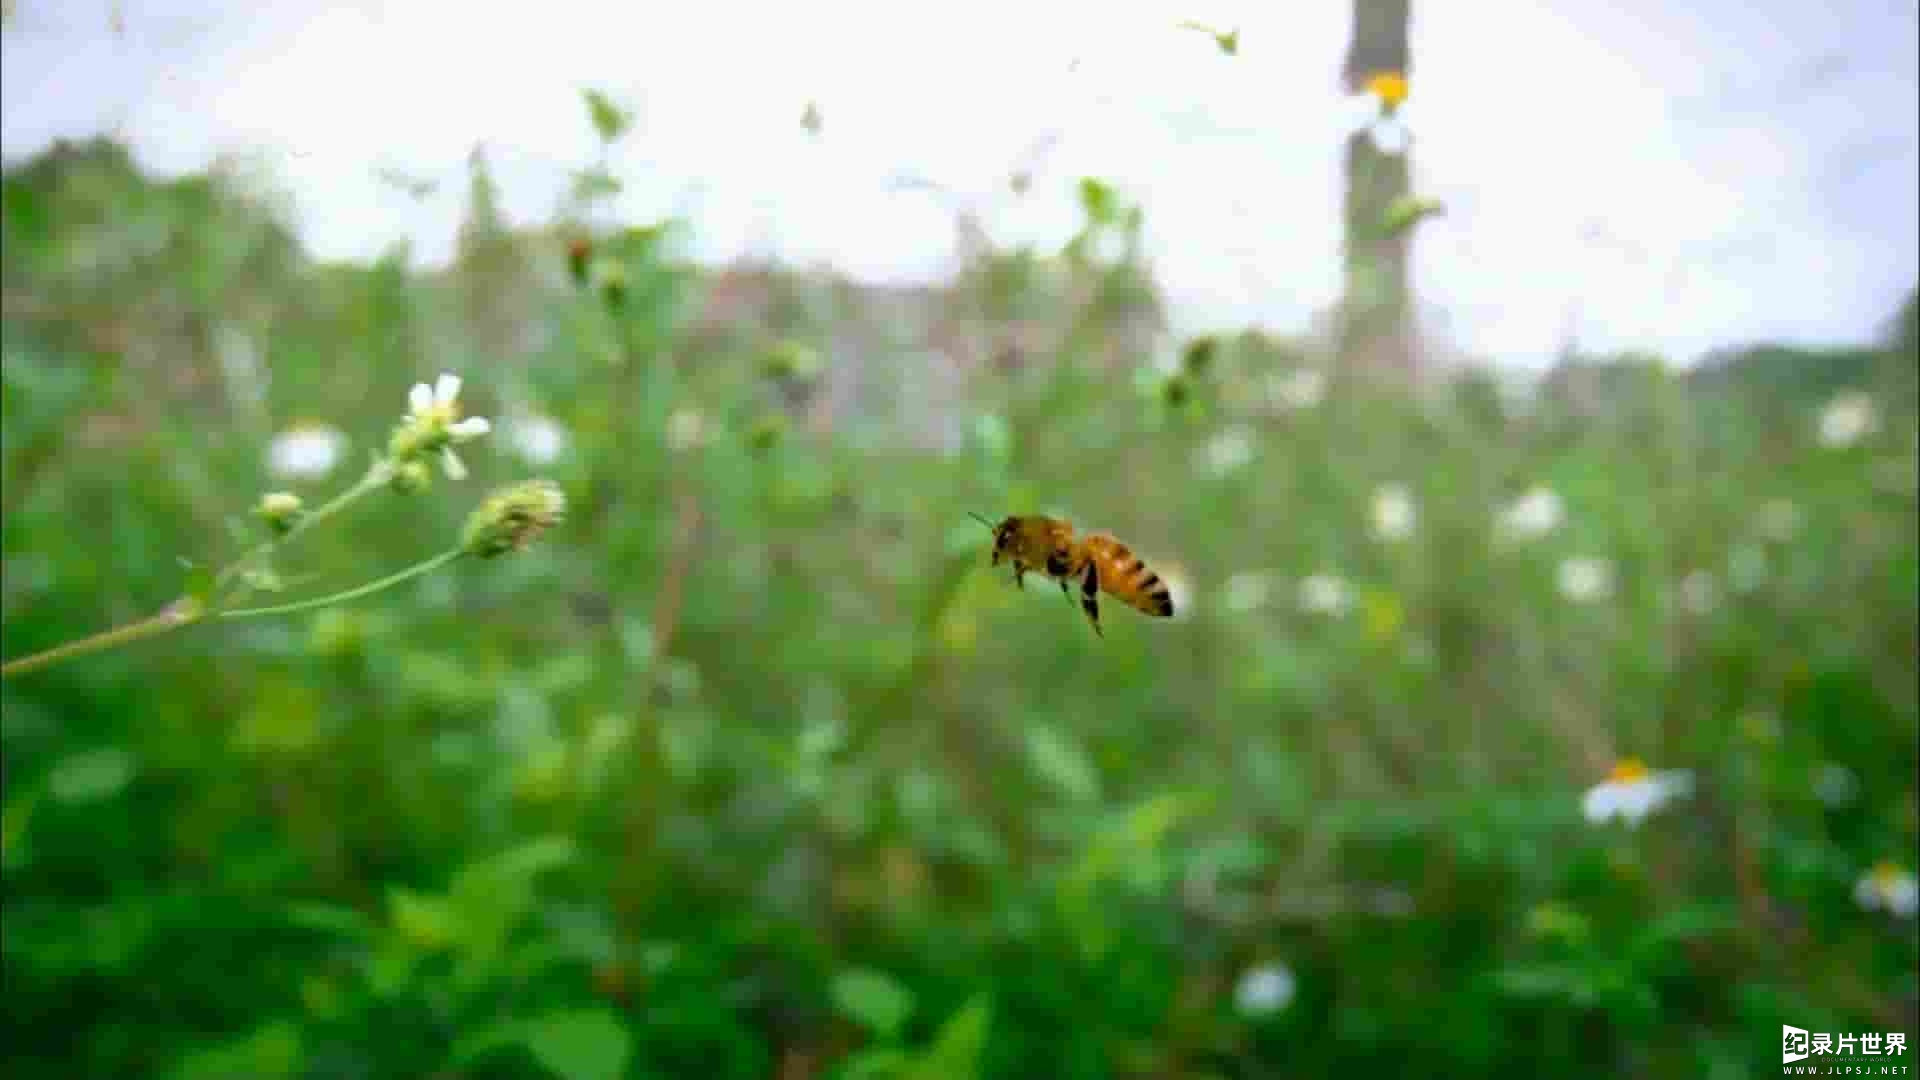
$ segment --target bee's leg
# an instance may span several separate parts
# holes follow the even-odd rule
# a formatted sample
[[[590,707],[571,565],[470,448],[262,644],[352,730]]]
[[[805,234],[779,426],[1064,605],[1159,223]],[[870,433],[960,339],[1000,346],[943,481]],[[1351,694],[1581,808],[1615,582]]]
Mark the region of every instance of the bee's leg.
[[[1097,563],[1089,560],[1081,589],[1081,604],[1097,635],[1104,637],[1104,633],[1100,627],[1098,602],[1099,582]]]
[[[1014,576],[1014,580],[1017,587],[1024,589],[1024,583],[1023,579],[1026,568],[1022,563],[1016,560],[1013,565]]]

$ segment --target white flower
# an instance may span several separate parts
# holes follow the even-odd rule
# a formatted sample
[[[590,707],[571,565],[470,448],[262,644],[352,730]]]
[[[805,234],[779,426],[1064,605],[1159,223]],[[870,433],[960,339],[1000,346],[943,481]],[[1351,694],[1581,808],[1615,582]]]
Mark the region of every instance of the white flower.
[[[1337,576],[1329,574],[1316,574],[1301,580],[1298,589],[1298,605],[1303,612],[1336,617],[1344,616],[1351,607],[1350,591],[1345,581]]]
[[[1614,575],[1612,564],[1603,558],[1576,557],[1563,560],[1559,566],[1557,576],[1558,587],[1563,596],[1573,602],[1582,603],[1605,599],[1612,595]]]
[[[1261,1017],[1286,1009],[1296,994],[1296,981],[1292,972],[1284,964],[1274,963],[1248,970],[1240,979],[1235,989],[1235,1005],[1242,1014],[1252,1017]]]
[[[1556,492],[1544,487],[1535,487],[1524,494],[1503,510],[1498,522],[1499,530],[1511,539],[1528,540],[1543,537],[1558,528],[1565,518],[1564,504]]]
[[[1900,918],[1913,918],[1920,907],[1920,887],[1913,873],[1890,861],[1883,860],[1859,879],[1854,890],[1855,901],[1863,908],[1870,911],[1883,909]]]
[[[1852,802],[1858,795],[1859,783],[1854,773],[1845,766],[1829,762],[1822,767],[1816,777],[1814,784],[1815,793],[1822,803],[1831,808],[1839,808]]]
[[[1246,465],[1253,457],[1253,443],[1250,433],[1243,427],[1234,427],[1221,432],[1207,443],[1204,453],[1208,465],[1215,473],[1227,473]]]
[[[458,397],[462,384],[461,377],[451,373],[442,373],[432,387],[422,383],[415,383],[409,394],[409,412],[406,423],[421,450],[439,449],[446,474],[455,481],[465,477],[466,469],[451,447],[487,434],[492,427],[484,417],[460,418]]]
[[[1877,425],[1873,400],[1861,391],[1844,391],[1832,398],[1822,411],[1819,421],[1819,440],[1825,446],[1835,448],[1849,447],[1874,431]]]
[[[1226,606],[1233,611],[1243,613],[1265,606],[1269,601],[1274,585],[1274,578],[1270,572],[1239,572],[1231,576],[1226,585]]]
[[[1757,528],[1763,537],[1777,543],[1790,541],[1800,527],[1801,513],[1796,504],[1789,499],[1777,498],[1768,501],[1762,506],[1756,521]]]
[[[683,451],[703,445],[706,441],[705,422],[702,413],[692,409],[683,407],[674,410],[667,420],[666,429],[666,440],[669,448],[675,451]]]
[[[1269,400],[1275,407],[1283,409],[1305,409],[1312,408],[1323,400],[1325,392],[1325,376],[1317,369],[1301,367],[1283,375],[1276,374],[1267,379],[1267,389]]]
[[[1583,814],[1591,824],[1603,824],[1618,816],[1630,826],[1636,826],[1651,812],[1676,797],[1691,793],[1692,773],[1684,770],[1650,772],[1639,759],[1628,757],[1618,762],[1605,781],[1589,790],[1583,798]]]
[[[1401,485],[1388,485],[1377,489],[1372,500],[1372,524],[1374,533],[1380,540],[1397,541],[1409,537],[1417,526],[1417,507],[1408,489]]]
[[[319,479],[330,473],[342,457],[347,441],[344,434],[328,425],[315,423],[298,423],[273,437],[268,450],[268,468],[278,476],[290,479]]]
[[[508,441],[516,453],[527,463],[536,467],[550,464],[559,459],[566,449],[568,441],[567,431],[559,422],[545,415],[533,414],[513,418],[506,424]]]
[[[1679,590],[1682,609],[1692,616],[1703,616],[1710,614],[1717,604],[1717,586],[1714,576],[1707,570],[1696,570],[1687,574],[1680,583]]]

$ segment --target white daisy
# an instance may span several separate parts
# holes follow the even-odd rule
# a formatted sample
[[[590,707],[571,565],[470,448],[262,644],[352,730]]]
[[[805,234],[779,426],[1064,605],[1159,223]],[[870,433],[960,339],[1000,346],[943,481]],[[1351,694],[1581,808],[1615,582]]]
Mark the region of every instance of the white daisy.
[[[267,455],[269,470],[279,477],[295,480],[315,480],[325,477],[333,470],[343,455],[348,440],[342,432],[325,424],[302,422],[294,425],[276,435],[270,442]]]
[[[1583,798],[1583,814],[1590,823],[1603,824],[1618,816],[1631,827],[1636,826],[1650,813],[1674,798],[1688,794],[1692,791],[1692,773],[1685,770],[1650,772],[1640,759],[1629,757],[1618,761],[1605,781],[1589,790]]]
[[[1254,454],[1253,441],[1249,432],[1243,427],[1234,427],[1222,431],[1207,443],[1204,454],[1207,465],[1215,473],[1224,474],[1238,469],[1251,461]]]
[[[460,418],[458,397],[462,384],[461,377],[451,373],[442,373],[432,387],[418,382],[410,390],[407,423],[421,450],[439,450],[446,475],[455,480],[465,478],[466,469],[452,447],[487,434],[492,429],[489,421],[482,417]]]
[[[566,450],[568,437],[565,427],[550,417],[537,413],[513,418],[506,424],[508,441],[515,451],[525,462],[536,467],[550,464],[559,459]]]
[[[1256,610],[1268,604],[1274,585],[1273,575],[1267,572],[1249,571],[1233,574],[1226,583],[1225,602],[1229,610],[1241,613]]]
[[[1244,1015],[1252,1017],[1263,1017],[1285,1009],[1291,1004],[1296,992],[1296,981],[1292,971],[1283,964],[1273,963],[1248,970],[1237,983],[1234,997],[1237,1009]]]
[[[1564,503],[1555,491],[1544,487],[1536,487],[1523,494],[1502,512],[1498,521],[1499,531],[1511,539],[1522,540],[1538,539],[1556,530],[1565,519]]]
[[[1694,570],[1683,578],[1679,586],[1680,606],[1688,615],[1705,616],[1711,613],[1717,605],[1717,584],[1712,573],[1705,570]]]
[[[1873,400],[1861,391],[1845,391],[1836,395],[1823,409],[1819,419],[1818,431],[1820,443],[1831,448],[1842,448],[1852,445],[1875,430],[1877,422]]]
[[[1340,577],[1330,574],[1316,574],[1301,580],[1298,589],[1298,603],[1301,610],[1306,613],[1336,617],[1344,616],[1351,607],[1351,594],[1346,582]]]
[[[1913,873],[1887,859],[1877,864],[1857,881],[1854,891],[1856,902],[1863,908],[1870,911],[1883,909],[1899,918],[1913,918],[1920,909],[1920,886]]]
[[[1380,487],[1374,494],[1371,507],[1373,532],[1377,538],[1386,541],[1399,541],[1411,536],[1417,525],[1417,510],[1414,500],[1406,487],[1397,484]]]
[[[1614,576],[1612,565],[1608,560],[1598,558],[1576,557],[1562,561],[1557,572],[1558,588],[1564,597],[1576,603],[1583,603],[1606,599],[1612,595]]]

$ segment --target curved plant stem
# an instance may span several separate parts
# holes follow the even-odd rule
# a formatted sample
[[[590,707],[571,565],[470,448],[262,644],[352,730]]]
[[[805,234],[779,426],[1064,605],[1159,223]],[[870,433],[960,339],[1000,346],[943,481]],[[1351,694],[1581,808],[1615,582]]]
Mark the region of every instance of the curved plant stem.
[[[260,558],[302,534],[387,482],[391,471],[384,459],[375,463],[354,485],[320,506],[305,514],[283,535],[257,545],[220,571],[215,580],[216,590],[226,587],[238,575],[251,566]]]
[[[220,611],[215,617],[222,619],[231,619],[296,613],[356,599],[390,588],[431,572],[466,554],[463,548],[454,548],[390,575],[354,588],[320,597],[278,605]]]
[[[204,610],[187,598],[182,598],[155,615],[63,644],[28,656],[0,664],[0,678],[24,674],[58,662],[102,651],[185,627],[205,617]]]

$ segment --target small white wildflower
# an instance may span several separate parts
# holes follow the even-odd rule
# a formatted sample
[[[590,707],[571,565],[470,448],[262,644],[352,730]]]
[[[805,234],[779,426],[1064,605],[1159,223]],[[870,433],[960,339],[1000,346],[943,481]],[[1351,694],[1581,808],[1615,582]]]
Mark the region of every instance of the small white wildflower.
[[[1536,487],[1526,492],[1503,511],[1498,522],[1499,530],[1511,539],[1528,540],[1544,537],[1558,528],[1565,519],[1564,504],[1556,492],[1544,487]]]
[[[677,452],[684,451],[703,445],[706,441],[705,419],[701,413],[690,408],[682,407],[674,410],[667,420],[666,429],[666,440],[669,448]]]
[[[1296,992],[1296,981],[1292,971],[1283,964],[1273,963],[1249,970],[1240,978],[1235,991],[1235,1005],[1242,1014],[1252,1017],[1262,1017],[1284,1010],[1291,1004]]]
[[[1814,786],[1815,793],[1822,803],[1830,808],[1837,808],[1850,804],[1858,796],[1859,782],[1854,773],[1843,765],[1829,762],[1820,769],[1815,779]]]
[[[1823,409],[1819,421],[1819,441],[1829,448],[1843,448],[1854,444],[1875,430],[1877,422],[1873,401],[1866,393],[1858,391],[1845,391],[1836,395]]]
[[[1397,484],[1380,487],[1372,498],[1372,525],[1375,536],[1384,541],[1399,541],[1411,536],[1417,525],[1417,509],[1412,496],[1406,487]]]
[[[1557,574],[1557,586],[1564,597],[1578,604],[1606,599],[1612,595],[1614,576],[1612,564],[1605,559],[1586,557],[1567,558],[1560,563]]]
[[[1900,918],[1913,918],[1920,909],[1920,886],[1913,873],[1889,860],[1882,860],[1857,881],[1854,891],[1856,902],[1863,908],[1870,911],[1883,909]]]
[[[1603,824],[1618,816],[1631,827],[1636,826],[1650,813],[1674,798],[1688,794],[1692,789],[1692,773],[1685,770],[1650,772],[1641,760],[1629,757],[1620,760],[1603,782],[1589,790],[1583,798],[1583,814],[1591,824]]]
[[[1784,543],[1792,539],[1799,529],[1802,519],[1800,508],[1792,501],[1781,497],[1766,501],[1756,518],[1756,528],[1765,539],[1778,543]]]
[[[273,437],[268,450],[268,468],[277,476],[288,479],[311,480],[323,478],[333,470],[343,455],[347,442],[343,433],[325,424],[302,422],[294,425]]]
[[[1243,427],[1233,427],[1219,433],[1207,443],[1204,453],[1208,467],[1216,473],[1227,473],[1239,468],[1251,461],[1254,453],[1252,435]]]
[[[1333,574],[1316,574],[1303,579],[1298,585],[1298,603],[1301,610],[1306,613],[1342,617],[1350,610],[1351,604],[1350,590],[1344,580]]]
[[[1717,584],[1712,573],[1705,570],[1693,570],[1682,579],[1679,588],[1681,607],[1687,614],[1704,617],[1713,611],[1717,603]]]
[[[1269,401],[1277,408],[1299,410],[1309,409],[1319,404],[1324,398],[1326,381],[1323,373],[1314,368],[1302,367],[1282,375],[1278,374],[1268,377],[1267,384]]]
[[[1264,606],[1269,602],[1274,586],[1273,574],[1267,572],[1249,571],[1232,574],[1227,583],[1225,603],[1229,610],[1240,613],[1252,611]]]
[[[1730,552],[1728,570],[1728,581],[1731,591],[1743,595],[1752,593],[1763,585],[1768,575],[1768,567],[1765,553],[1755,545],[1743,545]]]
[[[416,383],[409,391],[409,412],[390,442],[390,452],[397,461],[406,462],[422,454],[438,452],[447,475],[454,480],[465,478],[466,469],[452,447],[484,435],[492,429],[489,421],[482,417],[461,418],[458,397],[462,384],[461,377],[451,373],[443,373],[431,387],[424,383]]]
[[[508,442],[522,460],[536,467],[550,464],[559,459],[566,450],[568,439],[566,428],[552,418],[539,413],[514,417],[506,425]]]

